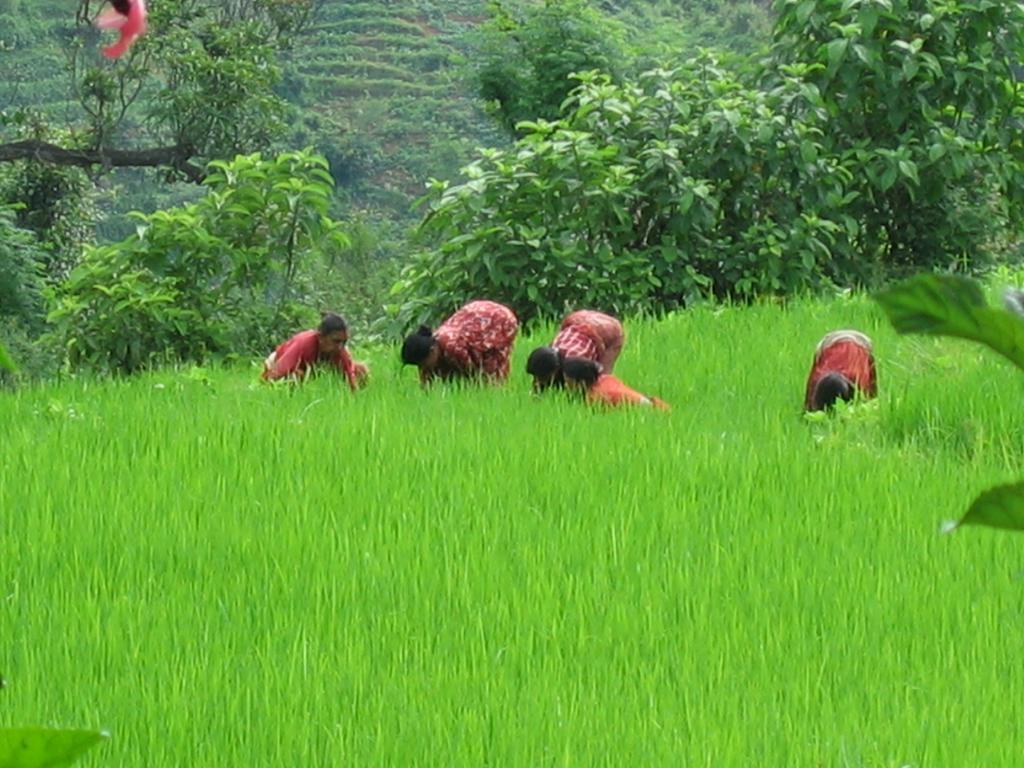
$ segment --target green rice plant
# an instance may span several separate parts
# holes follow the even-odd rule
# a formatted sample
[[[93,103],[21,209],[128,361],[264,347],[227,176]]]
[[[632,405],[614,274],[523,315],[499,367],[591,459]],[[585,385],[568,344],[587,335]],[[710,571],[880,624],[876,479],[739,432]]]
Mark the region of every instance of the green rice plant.
[[[1018,545],[993,530],[960,537],[935,536],[935,516],[950,517],[982,489],[1017,475],[1024,453],[1024,426],[1004,391],[1018,383],[1015,371],[988,366],[980,348],[897,334],[873,301],[848,297],[837,301],[694,308],[659,321],[626,320],[627,343],[614,372],[636,388],[669,401],[672,412],[596,410],[558,395],[534,397],[523,368],[533,346],[551,341],[551,325],[518,340],[506,387],[420,387],[393,347],[365,347],[353,326],[353,357],[371,363],[371,385],[354,395],[332,374],[295,386],[269,387],[258,382],[258,363],[235,369],[164,369],[126,381],[69,380],[0,394],[4,447],[0,452],[0,668],[18,671],[18,684],[5,691],[0,723],[103,722],[118,738],[92,760],[130,768],[377,765],[977,766],[1015,768],[1019,763],[1019,727],[1024,678],[1006,643],[1022,632]],[[802,419],[803,389],[817,340],[835,327],[858,327],[874,339],[881,383],[877,406],[818,424]],[[941,385],[922,386],[920,373],[933,373]]]

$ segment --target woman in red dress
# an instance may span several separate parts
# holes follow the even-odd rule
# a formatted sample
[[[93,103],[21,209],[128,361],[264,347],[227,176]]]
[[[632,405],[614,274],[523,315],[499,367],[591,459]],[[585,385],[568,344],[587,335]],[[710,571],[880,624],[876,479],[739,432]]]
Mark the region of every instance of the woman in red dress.
[[[856,330],[839,330],[827,334],[818,344],[807,382],[804,407],[806,411],[819,411],[831,409],[838,400],[850,401],[857,393],[866,398],[874,398],[877,393],[877,379],[872,342],[868,336]]]
[[[322,363],[332,366],[345,376],[350,387],[354,391],[365,383],[368,376],[367,365],[353,361],[346,347],[348,336],[347,324],[342,317],[334,313],[325,313],[318,328],[300,332],[278,346],[265,360],[262,378],[269,381],[285,378],[302,379],[309,375],[313,368]]]

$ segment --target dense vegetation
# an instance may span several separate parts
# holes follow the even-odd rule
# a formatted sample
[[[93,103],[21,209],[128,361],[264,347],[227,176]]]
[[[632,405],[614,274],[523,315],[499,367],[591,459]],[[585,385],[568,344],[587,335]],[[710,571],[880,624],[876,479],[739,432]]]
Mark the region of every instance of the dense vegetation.
[[[1024,151],[1014,120],[1024,106],[1013,63],[1024,57],[1024,8],[1016,3],[835,3],[790,0],[780,3],[772,55],[745,70],[731,71],[707,55],[617,83],[607,75],[584,75],[561,119],[519,123],[523,136],[507,151],[489,151],[466,170],[464,184],[434,183],[423,229],[431,244],[404,272],[398,316],[414,320],[465,295],[488,295],[506,301],[526,317],[558,314],[579,304],[611,307],[620,312],[661,311],[706,295],[742,299],[833,286],[872,285],[905,269],[959,267],[976,270],[1005,257],[1019,235]]]
[[[89,247],[112,248],[126,236],[130,253],[137,220],[126,212],[174,211],[196,201],[204,191],[180,178],[202,179],[207,160],[230,160],[234,153],[260,151],[267,157],[284,149],[310,146],[326,158],[335,185],[329,213],[348,230],[348,248],[308,261],[298,283],[309,289],[300,299],[311,305],[341,309],[365,329],[380,317],[387,289],[409,254],[406,229],[415,216],[411,204],[431,177],[452,177],[477,145],[501,145],[508,139],[482,99],[484,52],[498,45],[500,17],[526,19],[529,4],[505,3],[500,11],[475,0],[434,2],[281,4],[268,0],[223,5],[199,0],[152,8],[151,30],[126,62],[112,66],[97,59],[97,33],[87,26],[98,5],[81,0],[77,17],[66,5],[46,0],[33,4],[6,0],[1,7],[0,137],[2,159],[25,158],[0,165],[0,200],[15,205],[5,241],[36,243],[2,266],[3,273],[23,275],[7,288],[33,296],[31,323],[25,316],[27,296],[2,308],[0,335],[23,361],[22,372],[31,375],[53,370],[55,344],[39,340],[45,306],[38,295],[54,296]],[[766,28],[764,11],[749,3],[637,3],[601,5],[586,16],[594,37],[616,32],[622,61],[715,40],[747,48]],[[550,0],[539,25],[527,26],[528,36],[556,34],[582,4]],[[169,343],[147,351],[146,359],[172,358],[182,345]],[[266,336],[235,329],[250,342],[241,352],[257,352]],[[106,349],[106,360],[124,359],[123,350]],[[114,323],[99,335],[108,339],[119,335]],[[191,356],[202,357],[211,346],[199,343]],[[564,94],[573,83],[548,81]],[[194,327],[184,336],[195,339],[207,332]],[[161,318],[148,318],[143,327],[163,325]],[[122,306],[96,316],[124,315]],[[700,26],[702,19],[721,19],[723,23]],[[69,339],[50,335],[62,347]]]
[[[9,79],[4,135],[23,138],[1,146],[0,198],[9,204],[2,229],[12,246],[1,274],[24,276],[4,314],[0,340],[45,357],[51,348],[38,334],[61,346],[70,364],[86,362],[106,370],[133,370],[156,361],[258,353],[300,316],[283,307],[338,308],[356,318],[365,332],[392,334],[419,320],[436,320],[469,297],[484,295],[509,303],[527,323],[584,304],[622,313],[662,312],[708,299],[740,299],[873,285],[918,267],[977,271],[1016,257],[1020,226],[1021,144],[1014,120],[1022,106],[1013,63],[1021,58],[1022,6],[992,2],[779,0],[770,16],[759,4],[712,4],[724,41],[745,40],[749,56],[708,51],[687,55],[695,37],[680,33],[674,49],[664,41],[666,4],[600,5],[573,0],[432,6],[285,3],[269,0],[227,5],[195,0],[154,10],[152,30],[125,63],[96,66],[94,47],[75,37],[69,78],[78,116],[23,106],[16,76]],[[159,187],[163,211],[141,214],[149,235],[124,228],[114,243],[88,226],[109,206],[107,166],[153,165],[167,179],[201,180],[240,153],[263,152],[255,176],[274,177],[274,157],[300,141],[325,159],[334,189],[311,206],[281,178],[236,205],[238,241],[205,224],[187,246],[198,263],[221,265],[188,286],[190,266],[175,261],[176,235],[141,245],[166,220],[171,232],[197,211],[219,211],[213,185],[195,186],[173,207],[180,185]],[[293,261],[295,242],[268,238],[259,253],[232,254],[247,224],[263,233],[258,206],[276,189],[295,217],[349,230],[346,245]],[[367,210],[405,209],[431,174],[416,245],[411,246],[396,215],[386,227],[367,218]],[[240,293],[224,281],[234,258],[246,262]],[[449,178],[472,146],[487,143],[457,182]],[[19,66],[32,68],[20,37],[8,52]],[[122,338],[129,328],[146,329],[131,354]],[[214,311],[208,297],[232,294],[231,307]],[[270,279],[287,250],[284,287]],[[661,15],[660,34],[645,36],[642,24]],[[145,275],[128,300],[125,275]],[[196,298],[168,313],[163,308],[191,292]],[[754,43],[771,19],[771,46]],[[80,0],[80,23],[92,17],[88,0]],[[392,117],[405,126],[384,135]],[[119,197],[142,187],[126,181]],[[339,115],[366,123],[341,125]]]
[[[975,346],[896,335],[913,331],[973,338],[1024,366],[1023,292],[1009,312],[992,308],[982,288],[959,277],[930,275],[878,294],[884,310],[855,290],[919,269],[978,273],[998,263],[998,282],[1018,282],[1022,170],[1020,70],[1024,5],[983,0],[778,0],[774,4],[717,0],[397,0],[393,2],[153,0],[151,32],[118,64],[97,60],[96,0],[79,0],[77,17],[57,0],[0,0],[0,384],[79,369],[127,376],[75,376],[0,393],[0,523],[5,553],[1,726],[65,723],[112,730],[113,740],[90,759],[126,766],[233,765],[1015,765],[1024,678],[1005,645],[1023,627],[1012,540],[981,531],[936,537],[942,519],[1023,529],[1022,438],[1015,373]],[[512,304],[525,322],[507,387],[420,386],[383,339],[483,294]],[[551,338],[555,316],[581,304],[624,314],[628,341],[615,373],[673,408],[597,411],[564,394],[532,395],[523,368],[530,348]],[[352,352],[372,366],[370,387],[353,394],[330,374],[301,385],[258,383],[262,353],[326,307],[352,319]],[[823,332],[852,325],[874,337],[881,376],[880,398],[800,417],[805,373]],[[100,732],[0,728],[0,765],[58,765],[102,737]]]

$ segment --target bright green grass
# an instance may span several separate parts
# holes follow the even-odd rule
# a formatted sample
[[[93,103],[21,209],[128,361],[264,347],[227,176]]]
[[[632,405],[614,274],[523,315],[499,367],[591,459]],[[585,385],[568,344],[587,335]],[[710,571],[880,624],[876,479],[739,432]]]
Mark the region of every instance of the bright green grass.
[[[504,389],[419,390],[412,369],[399,370],[391,352],[375,356],[373,387],[353,398],[330,376],[293,390],[254,385],[251,372],[213,373],[209,385],[171,370],[124,383],[66,385],[0,396],[0,542],[0,669],[10,684],[0,695],[0,723],[106,727],[114,738],[81,764],[150,768],[186,766],[1018,766],[1024,710],[1022,537],[981,529],[937,535],[986,485],[1023,476],[1019,375],[995,357],[962,342],[897,338],[866,301],[695,311],[658,323],[632,322],[617,372],[628,382],[673,404],[670,415],[643,410],[601,413],[555,398],[533,399],[521,368],[534,340],[520,340],[512,383]],[[813,346],[824,332],[850,324],[876,337],[882,395],[877,405],[825,424],[808,423],[798,415]]]

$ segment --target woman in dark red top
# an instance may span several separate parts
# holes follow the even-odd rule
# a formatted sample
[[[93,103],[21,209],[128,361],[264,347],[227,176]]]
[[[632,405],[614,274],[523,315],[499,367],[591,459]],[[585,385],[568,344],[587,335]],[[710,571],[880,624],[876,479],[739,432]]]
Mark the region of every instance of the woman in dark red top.
[[[347,324],[342,317],[334,313],[326,313],[318,328],[301,332],[284,342],[265,360],[262,378],[271,381],[289,377],[296,378],[305,378],[317,364],[324,363],[332,366],[345,375],[350,387],[354,391],[366,381],[368,374],[368,366],[353,361],[345,346],[348,340]]]
[[[819,342],[807,383],[804,406],[806,411],[820,411],[832,408],[837,400],[849,401],[858,393],[868,399],[877,395],[877,380],[872,343],[869,337],[855,330],[841,330],[829,333]]]
[[[509,374],[509,361],[518,329],[518,321],[511,309],[495,302],[482,300],[468,303],[452,315],[434,333],[428,326],[422,326],[404,340],[401,351],[402,363],[419,366],[421,383],[426,384],[436,378],[445,379],[483,377],[497,383],[505,382]]]

